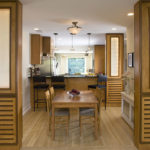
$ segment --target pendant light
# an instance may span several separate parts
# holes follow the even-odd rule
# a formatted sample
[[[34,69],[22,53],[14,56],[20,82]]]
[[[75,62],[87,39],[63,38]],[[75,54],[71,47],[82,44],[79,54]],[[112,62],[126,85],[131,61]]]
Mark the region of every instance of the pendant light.
[[[85,52],[85,56],[88,56],[88,51],[92,50],[91,49],[90,46],[90,43],[91,33],[87,33],[88,37],[88,47],[86,51]]]
[[[74,40],[73,42],[74,38],[74,34],[71,34],[72,38],[72,45],[71,50],[74,51],[75,50],[74,47]]]
[[[91,39],[91,33],[87,33],[88,37],[88,51],[92,50],[91,49],[90,41]]]
[[[57,45],[57,39],[58,33],[54,33],[55,39],[54,50],[58,50]]]
[[[78,22],[72,22],[72,26],[67,28],[67,29],[70,33],[71,34],[75,35],[79,33],[82,28],[78,26],[77,27]]]

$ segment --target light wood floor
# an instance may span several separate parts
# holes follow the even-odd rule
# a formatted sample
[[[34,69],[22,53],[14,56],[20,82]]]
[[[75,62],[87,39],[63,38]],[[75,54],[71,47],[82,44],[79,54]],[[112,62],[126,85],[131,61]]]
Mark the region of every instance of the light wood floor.
[[[23,146],[22,150],[136,150],[133,143],[133,132],[123,120],[121,117],[121,108],[117,107],[111,107],[106,109],[106,112],[103,107],[102,109],[101,126],[101,133],[100,131],[98,140],[95,140],[94,133],[94,129],[92,125],[84,126],[82,132],[83,134],[80,138],[80,133],[78,119],[77,110],[71,110],[71,115],[70,124],[69,135],[67,138],[66,134],[66,130],[64,129],[58,129],[56,130],[56,134],[55,141],[52,141],[50,135],[48,134],[47,115],[45,111],[40,111],[36,112],[30,111],[24,116],[23,123]]]

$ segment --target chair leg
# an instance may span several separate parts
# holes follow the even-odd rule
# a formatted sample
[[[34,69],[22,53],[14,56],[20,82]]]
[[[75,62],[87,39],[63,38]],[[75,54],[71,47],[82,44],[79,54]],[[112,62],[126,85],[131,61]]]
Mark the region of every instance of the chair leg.
[[[80,115],[79,120],[80,131],[80,135],[81,137],[82,127],[81,116]]]
[[[69,134],[69,115],[67,118],[66,129],[66,133],[68,137]]]

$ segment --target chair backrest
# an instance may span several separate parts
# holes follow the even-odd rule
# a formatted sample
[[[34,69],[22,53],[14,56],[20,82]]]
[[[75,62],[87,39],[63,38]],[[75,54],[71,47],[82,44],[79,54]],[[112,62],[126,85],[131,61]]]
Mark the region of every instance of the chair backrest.
[[[54,89],[55,88],[51,87],[50,86],[49,91],[51,95],[51,99],[52,101],[55,95]]]
[[[106,88],[107,78],[107,76],[103,75],[98,75],[98,87],[101,88]]]
[[[48,115],[49,117],[49,113],[51,109],[51,96],[49,91],[48,89],[45,93],[46,99],[47,104],[46,102],[47,106],[47,109]]]
[[[101,116],[101,106],[104,93],[105,93],[105,89],[103,88],[98,88],[97,86],[96,91],[96,96],[99,102],[98,107],[99,116],[100,114]]]
[[[46,83],[46,77],[44,76],[33,76],[33,82],[36,83],[40,83],[38,82],[42,83]]]
[[[52,76],[51,78],[51,82],[64,82],[64,76]]]

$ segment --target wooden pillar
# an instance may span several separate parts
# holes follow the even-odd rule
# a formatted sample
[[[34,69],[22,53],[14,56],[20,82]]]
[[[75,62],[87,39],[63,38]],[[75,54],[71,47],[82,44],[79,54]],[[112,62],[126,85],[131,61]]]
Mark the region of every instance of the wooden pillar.
[[[135,96],[134,94],[135,105],[134,103],[135,108],[134,112],[135,116],[135,122],[134,137],[135,143],[138,148],[142,150],[149,150],[150,148],[150,0],[142,0],[135,4],[134,13],[135,13],[134,17],[135,27],[134,25],[135,41],[134,40],[135,48],[135,74],[134,72],[135,80]]]
[[[0,127],[0,149],[3,150],[19,150],[22,144],[22,4],[17,0],[0,0],[0,73]]]

